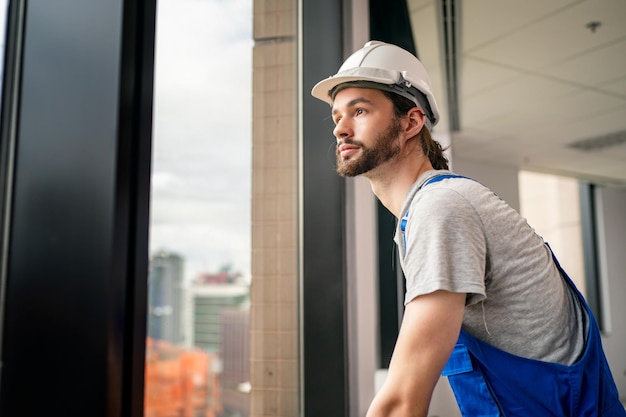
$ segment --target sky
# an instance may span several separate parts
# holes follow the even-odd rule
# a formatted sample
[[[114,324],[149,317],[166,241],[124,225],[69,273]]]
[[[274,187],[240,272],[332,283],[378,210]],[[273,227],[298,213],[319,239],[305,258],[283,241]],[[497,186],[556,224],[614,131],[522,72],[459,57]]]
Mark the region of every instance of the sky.
[[[8,0],[0,0],[0,34],[2,34],[0,37],[0,56],[4,57],[6,22],[8,11]],[[4,67],[4,65],[0,65],[0,79],[2,79]],[[0,98],[2,92],[1,90],[2,86],[0,84]]]
[[[214,272],[226,265],[231,265],[234,271],[250,275],[250,226],[251,162],[252,16],[252,0],[157,0],[157,32],[155,66],[150,252],[165,250],[179,254],[185,259],[185,276],[188,281],[201,272]]]

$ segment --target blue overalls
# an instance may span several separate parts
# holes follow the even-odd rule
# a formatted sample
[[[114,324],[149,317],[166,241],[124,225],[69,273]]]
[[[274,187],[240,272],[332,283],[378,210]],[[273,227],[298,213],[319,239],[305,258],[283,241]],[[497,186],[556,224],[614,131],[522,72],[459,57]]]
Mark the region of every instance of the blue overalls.
[[[626,412],[622,404],[602,347],[599,328],[586,302],[552,253],[553,259],[562,275],[587,312],[589,327],[584,352],[579,360],[571,366],[529,359],[513,355],[481,341],[462,330],[457,343],[442,373],[448,379],[464,417],[626,417]],[[452,177],[457,175],[446,174],[432,179],[425,184]],[[403,218],[402,231],[407,223]]]
[[[510,354],[481,341],[462,330],[453,352],[441,375],[447,376],[464,417],[485,417],[489,416],[524,417],[532,416],[551,417],[626,417],[626,412],[619,399],[619,395],[603,351],[599,329],[589,307],[569,277],[552,254],[553,259],[562,275],[587,311],[589,326],[585,349],[580,359],[570,366],[524,358]]]

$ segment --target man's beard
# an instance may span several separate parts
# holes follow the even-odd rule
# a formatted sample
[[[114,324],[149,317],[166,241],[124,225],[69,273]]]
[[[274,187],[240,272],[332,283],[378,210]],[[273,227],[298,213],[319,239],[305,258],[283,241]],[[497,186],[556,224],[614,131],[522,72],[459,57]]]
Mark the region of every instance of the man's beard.
[[[344,160],[341,158],[338,148],[336,153],[337,163],[337,173],[346,177],[353,177],[364,174],[368,172],[391,159],[400,153],[400,148],[398,140],[402,128],[398,117],[394,117],[389,127],[376,138],[373,147],[369,148],[364,146],[361,142],[349,139],[344,141],[344,143],[359,146],[361,150],[360,154]]]

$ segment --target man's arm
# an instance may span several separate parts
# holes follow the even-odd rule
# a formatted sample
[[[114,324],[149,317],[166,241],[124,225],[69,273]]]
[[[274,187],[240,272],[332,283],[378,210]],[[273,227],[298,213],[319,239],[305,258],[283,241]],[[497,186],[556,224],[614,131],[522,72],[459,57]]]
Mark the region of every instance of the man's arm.
[[[433,390],[458,338],[461,327],[466,297],[466,293],[454,293],[443,290],[417,297],[407,304],[399,334],[390,364],[386,381],[374,399],[367,413],[367,417],[426,417]]]

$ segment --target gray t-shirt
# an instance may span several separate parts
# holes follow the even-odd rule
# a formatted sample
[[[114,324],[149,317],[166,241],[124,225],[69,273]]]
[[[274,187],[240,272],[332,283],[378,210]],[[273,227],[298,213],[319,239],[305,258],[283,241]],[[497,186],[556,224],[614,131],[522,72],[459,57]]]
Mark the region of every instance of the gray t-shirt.
[[[515,355],[533,359],[570,365],[577,360],[583,350],[585,335],[585,314],[582,305],[561,276],[544,242],[518,213],[487,188],[475,181],[463,178],[450,178],[422,186],[432,176],[451,173],[448,171],[428,171],[418,179],[408,194],[402,212],[402,217],[409,211],[405,232],[401,231],[399,223],[395,238],[406,280],[405,304],[418,296],[440,290],[468,293],[462,327],[472,335],[492,345]]]

